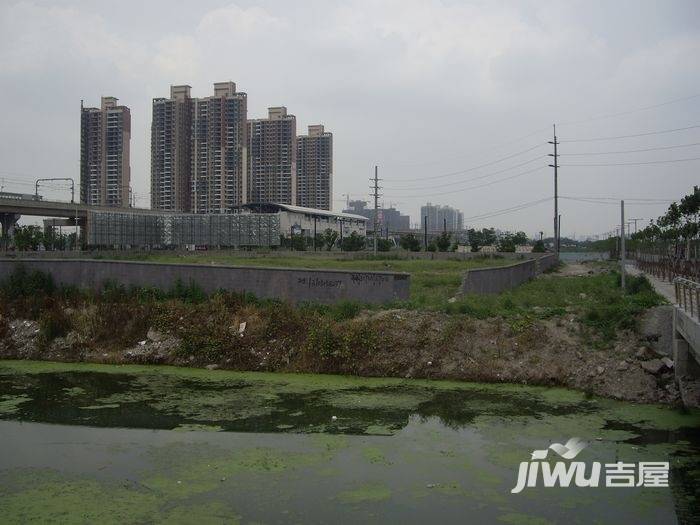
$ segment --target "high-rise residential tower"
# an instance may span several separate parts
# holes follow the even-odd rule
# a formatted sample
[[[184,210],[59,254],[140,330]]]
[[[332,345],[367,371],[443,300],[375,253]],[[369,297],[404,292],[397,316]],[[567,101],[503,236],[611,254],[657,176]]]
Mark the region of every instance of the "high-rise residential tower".
[[[151,140],[151,208],[159,210],[185,212],[191,211],[191,199],[190,195],[192,162],[191,150],[192,142],[192,128],[193,100],[190,96],[190,85],[180,85],[170,87],[170,98],[157,98],[153,100]]]
[[[444,227],[449,231],[460,231],[464,229],[464,216],[462,212],[450,206],[435,205],[429,203],[421,207],[421,227],[423,227],[427,217],[427,229],[430,231],[442,231]]]
[[[214,83],[214,96],[193,99],[190,95],[190,86],[171,86],[171,99],[157,98],[153,102],[151,191],[152,195],[152,208],[172,211],[202,213],[227,213],[232,207],[246,203],[247,143],[247,95],[236,91],[235,82]]]
[[[310,125],[308,129],[308,135],[301,135],[297,137],[297,165],[296,204],[302,206],[313,208],[329,210],[332,208],[333,145],[333,138],[332,133],[324,131],[324,125]]]
[[[206,98],[195,99],[193,111],[192,154],[193,162],[191,192],[192,212],[197,213],[227,213],[234,207],[247,202],[246,180],[247,168],[247,94],[236,92],[235,82],[220,82],[214,84],[214,95]]]
[[[268,111],[268,118],[248,120],[248,150],[249,158],[247,194],[249,203],[266,203],[297,204],[297,155],[296,118],[292,115],[288,115],[286,107],[271,107]]]
[[[89,205],[102,206],[125,207],[129,206],[130,176],[130,141],[131,121],[129,107],[117,105],[118,99],[114,97],[101,97],[101,108],[83,107],[81,101],[81,155],[80,178],[80,201]]]

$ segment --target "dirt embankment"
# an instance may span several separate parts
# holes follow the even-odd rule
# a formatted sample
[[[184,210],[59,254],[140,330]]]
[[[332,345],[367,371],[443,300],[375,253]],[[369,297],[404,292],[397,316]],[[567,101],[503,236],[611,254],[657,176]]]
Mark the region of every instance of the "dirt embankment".
[[[143,337],[128,344],[95,344],[77,330],[46,343],[37,322],[17,319],[4,323],[4,333],[0,333],[0,358],[10,358],[107,363],[168,364],[201,367],[267,371],[331,373],[373,376],[442,379],[564,386],[611,398],[639,402],[678,403],[679,396],[673,380],[672,363],[655,352],[638,333],[630,331],[621,333],[612,347],[598,349],[587,341],[585,330],[573,314],[516,325],[499,318],[478,320],[463,316],[405,310],[363,312],[353,319],[340,322],[322,322],[302,340],[285,330],[286,318],[263,322],[252,311],[244,312],[220,327],[219,339],[230,341],[230,349],[223,353],[206,351],[206,340],[196,345],[180,336],[177,326],[169,330],[149,326]],[[186,323],[180,316],[174,323]],[[84,315],[73,311],[69,315]]]

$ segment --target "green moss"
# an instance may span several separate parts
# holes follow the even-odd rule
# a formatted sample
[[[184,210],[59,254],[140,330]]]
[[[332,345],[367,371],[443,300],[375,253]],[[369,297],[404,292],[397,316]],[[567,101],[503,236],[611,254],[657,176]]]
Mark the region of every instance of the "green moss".
[[[0,513],[5,523],[50,523],[93,523],[116,524],[156,521],[159,507],[159,499],[157,495],[138,486],[110,483],[102,483],[92,480],[59,475],[52,471],[26,471],[12,476],[12,482],[3,486],[3,497],[0,501]]]
[[[32,399],[27,394],[21,394],[19,395],[3,395],[0,399],[0,415],[11,415],[17,413],[21,404]]]
[[[535,516],[519,513],[509,513],[499,516],[498,519],[499,521],[515,525],[550,525],[552,522],[543,518]]]
[[[62,389],[66,396],[73,397],[81,396],[82,395],[86,393],[86,390],[80,387],[69,387],[71,388],[66,388]]]
[[[364,457],[368,462],[373,464],[388,465],[392,464],[385,456],[383,452],[377,447],[365,447],[361,450]]]
[[[337,499],[342,503],[355,504],[369,502],[379,502],[387,500],[391,497],[391,490],[385,485],[377,483],[368,483],[351,490],[341,492],[337,495]]]

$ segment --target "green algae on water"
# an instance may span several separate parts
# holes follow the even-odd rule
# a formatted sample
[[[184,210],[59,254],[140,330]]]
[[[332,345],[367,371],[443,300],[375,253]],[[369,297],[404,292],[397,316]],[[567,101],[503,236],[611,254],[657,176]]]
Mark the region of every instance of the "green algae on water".
[[[387,500],[391,497],[391,490],[385,485],[378,483],[368,483],[351,490],[344,491],[338,494],[337,499],[343,503],[353,504],[369,502],[379,502]]]

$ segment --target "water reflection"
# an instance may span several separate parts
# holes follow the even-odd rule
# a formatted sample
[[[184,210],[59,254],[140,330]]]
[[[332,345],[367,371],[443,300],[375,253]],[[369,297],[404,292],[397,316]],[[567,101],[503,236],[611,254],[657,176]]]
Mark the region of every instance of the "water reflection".
[[[335,520],[340,507],[345,522],[463,522],[465,514],[486,522],[589,521],[595,518],[622,523],[671,521],[692,522],[696,517],[700,440],[698,413],[683,413],[669,408],[641,406],[591,398],[572,392],[496,385],[300,376],[219,373],[151,368],[128,368],[61,366],[39,372],[23,365],[0,364],[0,420],[3,447],[0,456],[0,490],[7,494],[4,510],[21,521],[57,519],[69,511],[56,507],[55,500],[83,502],[87,493],[95,501],[83,510],[94,522],[119,517],[122,522],[174,521],[174,512],[202,519],[234,516],[265,522],[322,522]],[[515,496],[510,494],[519,462],[528,459],[531,450],[578,435],[589,442],[585,461],[671,461],[671,490],[537,489]],[[124,513],[113,501],[127,502],[134,515]]]

